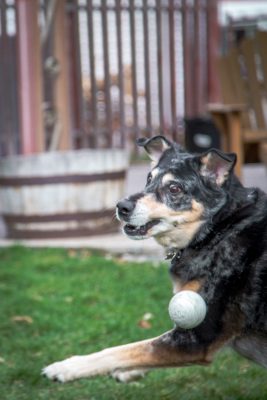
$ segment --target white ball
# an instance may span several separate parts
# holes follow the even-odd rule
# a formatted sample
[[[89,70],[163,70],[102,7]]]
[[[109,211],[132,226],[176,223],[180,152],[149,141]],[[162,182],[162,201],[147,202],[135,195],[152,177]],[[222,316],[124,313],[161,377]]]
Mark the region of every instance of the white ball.
[[[195,327],[199,325],[204,319],[206,315],[207,309],[206,303],[202,297],[197,293],[193,291],[189,290],[184,290],[174,295],[170,301],[168,309],[170,318],[176,325],[178,327],[185,329],[190,329]]]

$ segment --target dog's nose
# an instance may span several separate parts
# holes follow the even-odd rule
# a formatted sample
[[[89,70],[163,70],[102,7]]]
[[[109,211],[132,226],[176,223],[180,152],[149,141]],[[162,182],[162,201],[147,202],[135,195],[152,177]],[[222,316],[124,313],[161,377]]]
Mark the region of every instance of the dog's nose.
[[[135,206],[134,202],[130,201],[131,200],[123,199],[125,200],[121,200],[117,205],[117,208],[120,215],[124,217],[128,217],[133,210]]]

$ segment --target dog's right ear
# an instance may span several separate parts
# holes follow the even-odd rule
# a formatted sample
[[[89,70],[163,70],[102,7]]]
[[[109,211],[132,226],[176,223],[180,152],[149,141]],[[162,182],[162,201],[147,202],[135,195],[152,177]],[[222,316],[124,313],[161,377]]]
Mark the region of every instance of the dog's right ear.
[[[159,160],[161,156],[165,151],[171,147],[172,147],[172,143],[167,139],[163,136],[159,135],[160,136],[155,136],[151,138],[141,138],[137,139],[137,145],[145,148],[146,151],[152,162],[156,164]]]
[[[215,180],[218,185],[222,186],[227,179],[229,175],[229,173],[233,170],[236,163],[236,158],[237,160],[236,154],[232,153],[225,153],[217,149],[212,149],[200,156],[200,160],[201,166],[200,171],[201,175],[209,178]]]

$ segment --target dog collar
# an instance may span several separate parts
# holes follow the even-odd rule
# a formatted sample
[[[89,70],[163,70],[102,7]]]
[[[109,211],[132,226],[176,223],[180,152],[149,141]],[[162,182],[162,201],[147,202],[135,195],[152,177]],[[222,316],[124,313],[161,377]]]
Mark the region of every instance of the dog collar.
[[[172,261],[176,259],[180,259],[180,258],[182,254],[183,250],[173,247],[169,248],[168,248],[166,253],[165,260],[170,260]]]

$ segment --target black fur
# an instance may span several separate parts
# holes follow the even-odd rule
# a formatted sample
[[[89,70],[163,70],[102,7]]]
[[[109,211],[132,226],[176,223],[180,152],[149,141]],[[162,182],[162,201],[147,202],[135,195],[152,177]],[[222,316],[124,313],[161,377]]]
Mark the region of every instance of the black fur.
[[[176,328],[165,335],[165,342],[170,346],[183,348],[185,352],[205,351],[212,344],[224,337],[229,337],[234,348],[242,354],[267,367],[267,195],[256,188],[245,188],[234,175],[232,171],[234,164],[229,167],[229,176],[222,185],[217,184],[213,174],[201,174],[201,162],[203,156],[192,155],[185,152],[177,145],[171,145],[163,152],[157,163],[159,173],[155,179],[149,180],[143,194],[151,193],[155,194],[158,201],[163,202],[169,207],[175,210],[189,210],[192,198],[204,206],[203,224],[189,245],[172,260],[170,270],[172,277],[177,278],[185,284],[190,281],[197,280],[202,282],[201,288],[199,292],[208,305],[208,312],[206,318],[198,327],[186,331]],[[161,177],[169,171],[175,176],[175,181],[181,188],[181,193],[174,198],[161,186]],[[221,154],[230,163],[233,157]]]
[[[149,176],[144,191],[120,201],[117,206],[117,217],[125,223],[123,229],[128,236],[139,240],[152,236],[168,249],[168,253],[173,255],[170,267],[170,273],[174,279],[174,290],[194,290],[200,293],[207,305],[207,313],[202,323],[193,329],[184,329],[176,328],[156,338],[111,348],[85,356],[75,356],[46,367],[43,372],[49,378],[64,381],[100,374],[123,374],[121,379],[125,380],[144,372],[147,368],[181,366],[193,363],[206,364],[212,361],[215,352],[228,343],[241,354],[267,367],[267,195],[256,188],[245,189],[233,173],[236,157],[232,154],[227,154],[214,150],[202,155],[189,154],[160,135],[153,138],[139,140],[138,144],[144,147],[152,161],[153,170]]]

